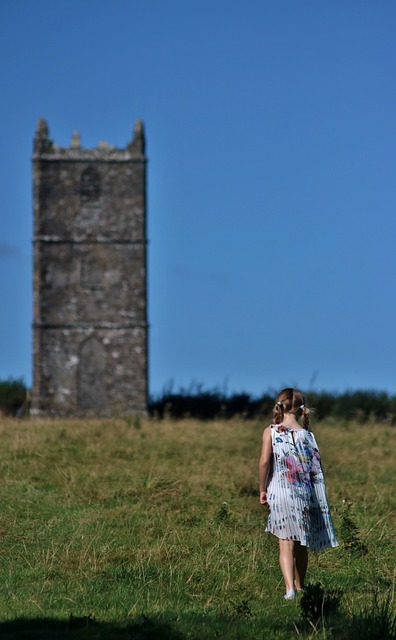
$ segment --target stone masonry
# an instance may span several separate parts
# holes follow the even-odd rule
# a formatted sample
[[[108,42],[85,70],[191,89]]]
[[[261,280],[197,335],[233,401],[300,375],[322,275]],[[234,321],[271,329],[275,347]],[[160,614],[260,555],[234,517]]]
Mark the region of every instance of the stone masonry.
[[[50,139],[46,121],[41,119],[38,123],[34,140],[33,166],[34,220],[33,255],[34,267],[33,370],[32,413],[36,415],[75,416],[84,415],[103,416],[145,413],[147,409],[146,224],[146,162],[143,123],[136,121],[133,140],[122,150],[103,142],[95,149],[82,149],[78,132],[73,133],[70,148],[59,148]]]

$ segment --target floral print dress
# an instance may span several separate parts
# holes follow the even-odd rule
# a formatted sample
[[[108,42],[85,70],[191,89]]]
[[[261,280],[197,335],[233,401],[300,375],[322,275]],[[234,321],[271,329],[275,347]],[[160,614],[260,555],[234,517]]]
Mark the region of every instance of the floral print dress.
[[[338,545],[329,509],[318,447],[313,433],[305,429],[294,430],[278,425],[271,425],[272,447],[273,452],[271,468],[267,490],[267,499],[270,510],[266,530],[281,539],[295,540],[314,551]]]

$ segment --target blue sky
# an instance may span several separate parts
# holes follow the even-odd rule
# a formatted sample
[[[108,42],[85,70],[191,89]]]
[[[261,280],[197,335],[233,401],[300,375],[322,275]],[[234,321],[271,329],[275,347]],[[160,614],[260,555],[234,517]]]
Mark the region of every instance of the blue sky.
[[[396,392],[395,340],[396,92],[396,4],[391,0],[373,1],[255,0],[167,0],[56,0],[17,0],[0,5],[1,156],[0,259],[0,379],[22,376],[31,384],[31,238],[32,234],[31,157],[33,135],[38,117],[46,117],[54,143],[68,147],[73,130],[79,130],[84,147],[94,147],[101,139],[122,147],[130,140],[135,119],[143,118],[147,133],[149,267],[150,391],[157,394],[172,380],[175,388],[196,383],[255,394],[287,385],[331,390],[376,389]]]

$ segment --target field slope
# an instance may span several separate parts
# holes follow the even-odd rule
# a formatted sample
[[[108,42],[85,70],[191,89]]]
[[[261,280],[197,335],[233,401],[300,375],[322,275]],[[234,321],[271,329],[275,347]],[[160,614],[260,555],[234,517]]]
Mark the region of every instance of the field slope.
[[[314,429],[322,454],[329,498],[341,548],[310,555],[309,581],[341,597],[338,612],[307,622],[297,601],[285,602],[275,539],[264,532],[265,511],[258,503],[257,468],[263,424],[238,420],[213,422],[136,420],[73,421],[3,420],[1,424],[1,457],[0,637],[5,639],[36,638],[85,638],[190,639],[353,638],[351,629],[384,623],[391,634],[395,547],[395,500],[394,427],[385,424],[319,423]]]

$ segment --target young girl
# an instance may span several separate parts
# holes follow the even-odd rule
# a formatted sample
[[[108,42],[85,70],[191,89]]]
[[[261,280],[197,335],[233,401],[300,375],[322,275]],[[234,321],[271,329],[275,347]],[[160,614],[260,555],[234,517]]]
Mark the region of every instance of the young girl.
[[[286,588],[285,599],[293,599],[304,587],[304,580],[308,562],[308,548],[315,551],[338,545],[328,505],[319,451],[313,433],[308,430],[309,422],[309,410],[305,405],[305,401],[301,391],[287,387],[278,394],[273,411],[274,423],[264,430],[259,468],[260,494],[260,503],[267,506],[270,510],[266,530],[278,537],[280,550],[279,562]],[[301,416],[303,420],[303,427],[297,422]]]

